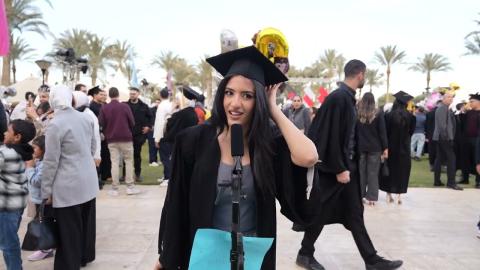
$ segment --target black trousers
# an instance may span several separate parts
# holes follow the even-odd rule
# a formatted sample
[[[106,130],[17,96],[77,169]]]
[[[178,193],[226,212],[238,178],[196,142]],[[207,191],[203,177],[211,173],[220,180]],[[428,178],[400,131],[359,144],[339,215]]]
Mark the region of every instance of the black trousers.
[[[93,199],[85,203],[63,208],[54,208],[55,217],[57,221],[59,233],[59,244],[56,251],[54,263],[54,270],[79,270],[81,266],[85,266],[86,264],[95,260],[96,223],[96,200]]]
[[[436,157],[436,142],[430,139],[428,142],[428,149],[429,159],[429,163],[432,169],[434,166],[434,165]]]
[[[133,152],[134,158],[134,170],[135,176],[139,177],[141,174],[141,153],[142,147],[146,140],[146,135],[142,134],[141,135],[137,135],[133,138],[133,142],[134,154]]]
[[[363,215],[363,207],[359,192],[359,180],[353,178],[355,174],[351,173],[352,181],[345,186],[341,196],[342,203],[346,203],[345,214],[345,219],[347,226],[351,232],[358,249],[365,263],[373,263],[377,261],[378,257],[377,253],[369,236],[365,226]],[[320,234],[324,226],[322,225],[309,227],[305,231],[304,237],[301,244],[301,248],[299,252],[302,255],[313,256],[315,250],[314,245]]]
[[[163,139],[161,139],[159,144],[160,158],[164,168],[164,179],[170,179],[171,175],[171,164],[172,144],[168,142],[167,142]]]
[[[108,144],[105,140],[101,142],[101,161],[100,165],[98,169],[98,173],[100,174],[100,178],[103,182],[104,181],[109,178],[111,178],[111,164],[110,153],[108,148]]]
[[[434,184],[440,184],[441,166],[442,160],[446,161],[447,169],[447,185],[453,186],[456,185],[455,179],[456,165],[454,147],[453,141],[447,141],[441,140],[436,142],[436,157],[434,167]]]
[[[462,169],[462,180],[468,182],[470,174],[476,175],[475,176],[475,180],[477,184],[480,183],[480,176],[476,171],[476,151],[477,139],[475,138],[469,138],[467,142],[467,147],[466,149],[467,153],[460,153],[466,155],[467,155],[466,161],[467,163]]]

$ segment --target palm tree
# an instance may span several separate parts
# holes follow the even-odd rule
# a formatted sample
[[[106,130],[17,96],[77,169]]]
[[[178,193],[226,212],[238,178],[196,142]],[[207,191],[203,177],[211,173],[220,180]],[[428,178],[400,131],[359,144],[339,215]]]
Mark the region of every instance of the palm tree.
[[[106,70],[107,66],[113,66],[110,61],[113,55],[113,49],[112,45],[107,45],[107,39],[99,36],[95,34],[88,34],[88,43],[89,49],[87,54],[89,67],[91,71],[91,75],[92,85],[96,85],[96,81],[98,77],[98,72]]]
[[[182,58],[179,58],[177,62],[173,68],[173,75],[176,84],[196,84],[198,81],[197,74],[193,66],[189,64],[188,64],[186,60]]]
[[[386,81],[387,83],[386,101],[388,104],[389,100],[390,80],[391,70],[391,66],[397,62],[401,62],[406,55],[407,54],[403,51],[398,51],[396,45],[388,45],[390,46],[382,47],[380,48],[380,52],[376,52],[375,54],[375,58],[377,62],[387,67],[386,71],[387,79]]]
[[[199,79],[199,83],[202,90],[206,91],[206,104],[210,104],[212,96],[213,89],[212,82],[213,78],[212,73],[213,75],[213,69],[211,65],[206,62],[206,59],[210,56],[206,55],[203,55],[205,56],[200,59],[200,61],[197,65],[198,75]]]
[[[39,34],[44,37],[49,34],[48,25],[43,20],[43,14],[35,5],[36,0],[4,0],[10,35],[10,47],[12,47],[15,39],[15,32],[34,32]],[[3,56],[3,63],[1,84],[6,85],[10,85],[10,63],[11,65],[10,55]],[[51,5],[49,1],[45,1],[48,3]]]
[[[429,53],[425,54],[423,58],[418,58],[418,62],[409,68],[411,70],[417,71],[427,74],[427,79],[426,77],[427,83],[426,90],[428,94],[430,88],[431,74],[434,71],[447,71],[451,69],[448,59],[438,54]]]
[[[303,76],[302,77],[312,78],[316,78],[320,77],[323,72],[324,74],[324,68],[320,63],[318,60],[311,65],[304,68],[302,72]]]
[[[324,51],[324,55],[320,57],[319,64],[323,67],[324,71],[324,77],[328,79],[329,80],[328,85],[328,89],[332,88],[331,87],[331,81],[336,75],[340,76],[342,74],[339,70],[339,66],[341,66],[340,70],[343,70],[343,66],[345,62],[345,58],[340,54],[337,54],[336,50],[334,49],[328,49]]]
[[[373,70],[369,69],[367,69],[365,75],[365,77],[367,85],[369,85],[369,89],[370,93],[372,92],[372,88],[380,85],[384,83],[382,82],[383,74],[379,74],[379,70],[377,69]]]
[[[112,59],[114,63],[115,61],[115,69],[120,69],[121,72],[130,79],[131,73],[131,67],[126,63],[129,61],[130,57],[135,57],[134,49],[132,45],[128,43],[129,42],[125,40],[123,41],[117,40],[112,46],[112,54],[113,52]]]
[[[465,46],[467,50],[468,51],[464,54],[467,55],[480,55],[480,35],[478,34],[476,34],[469,37],[469,38],[465,40]]]
[[[89,50],[88,39],[91,34],[88,30],[74,29],[66,30],[62,33],[61,33],[59,38],[56,38],[53,45],[55,50],[71,48],[75,50],[76,57],[83,57],[87,55]]]
[[[342,75],[344,72],[344,68],[346,60],[344,56],[343,58],[343,55],[338,55],[336,61],[336,69],[338,77],[338,80],[341,81],[342,79]]]
[[[168,52],[163,52],[159,55],[155,56],[152,60],[151,65],[160,67],[160,68],[165,70],[167,73],[172,71],[179,60],[179,57],[172,52],[170,51],[166,51]]]
[[[166,51],[168,52],[161,52],[161,54],[154,57],[151,62],[151,65],[156,66],[164,70],[167,74],[172,73],[179,59],[177,55],[170,51]],[[169,90],[173,91],[173,96],[177,95],[176,94],[176,89],[177,88],[173,87],[174,88]]]
[[[32,59],[33,55],[29,54],[35,50],[21,38],[17,37],[13,42],[12,47],[11,46],[9,55],[10,57],[13,76],[13,83],[16,83],[16,66],[15,62],[17,61],[28,60]]]

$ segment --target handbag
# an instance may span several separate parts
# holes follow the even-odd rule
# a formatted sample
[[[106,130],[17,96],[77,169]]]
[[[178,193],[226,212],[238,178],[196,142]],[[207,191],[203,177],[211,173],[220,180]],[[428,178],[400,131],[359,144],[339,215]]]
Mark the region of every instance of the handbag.
[[[45,201],[43,201],[39,208],[38,217],[29,222],[25,236],[22,245],[22,250],[32,251],[41,250],[46,250],[56,248],[58,243],[58,230],[56,222],[53,217],[45,217],[44,215]]]

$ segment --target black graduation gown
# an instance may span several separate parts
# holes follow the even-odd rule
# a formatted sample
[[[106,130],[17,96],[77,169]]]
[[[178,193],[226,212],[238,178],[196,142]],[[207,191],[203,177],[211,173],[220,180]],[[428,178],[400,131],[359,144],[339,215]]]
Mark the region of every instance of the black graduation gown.
[[[187,269],[192,246],[196,230],[200,228],[212,228],[214,203],[216,197],[218,168],[220,161],[220,149],[218,144],[216,128],[207,123],[190,128],[180,133],[177,137],[172,157],[172,176],[170,180],[160,223],[159,242],[159,248],[160,260],[166,269]],[[275,140],[276,145],[275,149],[274,164],[276,191],[276,195],[262,195],[256,184],[257,224],[257,236],[262,237],[276,237],[276,208],[275,197],[279,200],[281,207],[281,213],[294,222],[304,223],[305,211],[306,169],[293,165],[288,148],[284,139],[280,137]],[[262,269],[275,269],[275,240],[272,248],[268,251],[262,265]],[[254,166],[253,161],[253,151],[250,151],[252,166]]]
[[[415,129],[416,123],[416,118],[411,114],[405,110],[405,111],[396,110],[385,115],[388,140],[389,157],[387,162],[389,170],[389,176],[380,175],[379,186],[380,190],[390,193],[399,194],[406,193],[408,186],[411,168],[411,137]]]
[[[470,169],[470,161],[468,153],[470,152],[469,146],[468,139],[466,135],[466,113],[460,113],[455,116],[456,121],[455,136],[454,143],[454,147],[456,159],[456,170],[469,171]]]
[[[194,126],[198,124],[198,118],[194,108],[192,107],[187,107],[183,109],[176,112],[167,120],[165,132],[164,136],[162,140],[170,143],[174,143],[176,136],[183,130],[189,127]]]
[[[349,146],[349,141],[353,138],[354,127],[356,119],[355,102],[354,92],[344,84],[341,84],[339,89],[335,90],[327,97],[314,118],[309,132],[309,136],[315,144],[321,161],[316,167],[314,182],[309,202],[309,206],[313,207],[311,211],[314,215],[313,220],[313,226],[337,223],[343,224],[347,229],[351,228],[348,223],[349,219],[346,215],[353,216],[363,215],[363,205],[361,201],[361,195],[358,171],[356,165],[355,156],[351,157]],[[339,183],[335,175],[346,170],[350,170],[350,183],[345,184]]]

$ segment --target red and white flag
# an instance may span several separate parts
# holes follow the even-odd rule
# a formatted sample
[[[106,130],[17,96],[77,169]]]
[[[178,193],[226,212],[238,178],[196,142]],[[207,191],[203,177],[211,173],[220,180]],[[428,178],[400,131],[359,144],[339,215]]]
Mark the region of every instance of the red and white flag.
[[[323,103],[325,99],[328,95],[328,92],[322,85],[319,89],[319,94],[318,98],[317,98],[320,104],[324,104]]]
[[[7,19],[6,15],[6,11],[5,7],[4,2],[3,0],[0,0],[0,56],[7,55],[9,52],[10,38]]]
[[[304,90],[304,94],[303,98],[304,102],[307,106],[312,107],[314,106],[315,96],[315,95],[311,89],[311,83],[308,83],[305,88]]]

